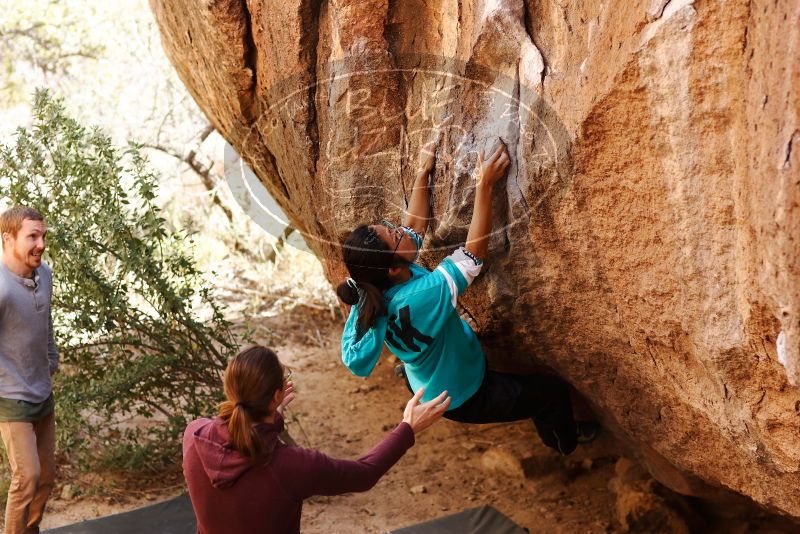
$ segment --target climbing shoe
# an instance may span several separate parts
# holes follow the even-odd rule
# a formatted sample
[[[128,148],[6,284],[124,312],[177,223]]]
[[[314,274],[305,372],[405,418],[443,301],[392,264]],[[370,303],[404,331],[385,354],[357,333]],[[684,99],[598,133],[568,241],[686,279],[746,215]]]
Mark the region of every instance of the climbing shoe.
[[[577,440],[578,444],[586,444],[595,440],[600,431],[600,426],[595,422],[584,421],[584,422],[576,422]]]

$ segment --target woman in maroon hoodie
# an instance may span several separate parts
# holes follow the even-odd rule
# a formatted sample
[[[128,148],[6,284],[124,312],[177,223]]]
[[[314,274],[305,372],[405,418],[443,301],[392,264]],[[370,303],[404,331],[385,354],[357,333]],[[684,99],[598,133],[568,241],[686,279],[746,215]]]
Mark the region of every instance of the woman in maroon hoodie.
[[[420,404],[422,389],[407,404],[402,422],[366,455],[355,461],[333,459],[317,451],[285,445],[277,437],[284,428],[282,410],[293,398],[292,384],[285,379],[285,370],[275,354],[265,347],[256,345],[243,350],[229,364],[224,377],[224,392],[227,400],[220,405],[219,417],[198,419],[188,425],[183,438],[183,469],[200,534],[273,533],[299,533],[303,499],[315,495],[332,495],[369,490],[396,463],[415,442],[415,435],[433,424],[449,407],[450,399],[445,392],[431,401]]]

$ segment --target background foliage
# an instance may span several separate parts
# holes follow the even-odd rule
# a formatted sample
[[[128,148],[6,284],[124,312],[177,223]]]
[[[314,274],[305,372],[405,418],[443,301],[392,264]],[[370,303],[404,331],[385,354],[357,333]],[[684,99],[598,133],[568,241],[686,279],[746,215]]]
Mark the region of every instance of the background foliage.
[[[48,256],[55,273],[54,301],[56,333],[64,365],[56,383],[60,447],[81,461],[104,462],[120,467],[131,465],[154,472],[180,455],[177,441],[189,418],[209,414],[220,399],[220,373],[237,346],[221,305],[214,301],[191,254],[192,242],[185,233],[169,230],[155,203],[158,179],[135,144],[120,151],[100,129],[88,130],[67,115],[61,101],[52,99],[46,91],[36,91],[33,110],[34,125],[17,131],[15,144],[0,148],[0,196],[37,208],[48,222]],[[148,425],[128,425],[133,416],[150,420]]]
[[[27,87],[32,77],[42,83],[46,80],[65,80],[70,78],[71,71],[85,60],[95,61],[106,52],[92,34],[91,18],[72,0],[40,0],[32,6],[28,3],[11,0],[4,0],[0,14],[0,70],[3,74],[0,86],[0,102],[4,107],[26,103],[29,95]]]
[[[254,224],[239,207],[222,176],[223,140],[209,125],[165,57],[147,0],[4,0],[0,16],[0,138],[17,155],[17,126],[25,126],[31,140],[46,117],[60,117],[69,134],[59,141],[63,177],[84,168],[74,179],[98,185],[119,177],[117,188],[127,195],[126,218],[108,217],[141,238],[137,222],[148,211],[140,203],[145,200],[162,220],[160,246],[141,250],[155,253],[154,259],[132,258],[137,262],[167,267],[179,252],[194,262],[186,285],[194,291],[189,299],[194,320],[213,326],[214,302],[234,332],[252,331],[254,341],[272,345],[281,341],[280,335],[267,329],[262,318],[275,316],[299,304],[335,312],[338,302],[314,256],[281,243]],[[184,363],[157,352],[153,357],[143,345],[119,350],[117,363],[139,357],[143,366],[137,371],[111,366],[98,355],[105,349],[80,349],[94,357],[83,375],[72,382],[69,369],[64,368],[55,386],[60,405],[57,425],[60,429],[59,474],[53,500],[65,489],[87,500],[117,498],[144,491],[179,491],[181,481],[179,448],[173,439],[180,424],[158,409],[144,401],[150,388],[155,392],[168,380],[201,383],[194,353],[180,355]],[[92,308],[94,301],[133,307],[168,324],[181,314],[156,315],[147,301],[125,300],[121,292],[82,297],[75,302],[58,285],[54,311],[64,358],[73,358],[69,347],[99,341],[90,335],[82,338],[65,326],[79,320],[67,314],[81,305],[87,312],[85,331],[102,326],[97,334],[113,331]],[[89,205],[100,198],[115,203],[113,195],[91,189],[71,198],[64,191],[58,193],[77,226],[59,224],[58,204],[52,204],[50,252],[57,284],[65,284],[71,275],[77,282],[78,273],[58,272],[65,260],[55,257],[59,239],[66,254],[73,250],[64,235],[82,238],[91,221],[82,221],[79,206],[86,206],[86,219],[102,207]],[[40,86],[63,98],[56,113],[34,112],[33,91]],[[117,259],[82,259],[113,278],[105,279],[105,289],[121,287],[123,274],[112,269]],[[0,507],[7,489],[8,466],[0,446]],[[207,402],[209,407],[221,393],[218,381],[192,402]],[[141,168],[147,184],[137,187],[134,162],[144,154],[151,160]],[[120,148],[133,138],[145,148],[134,155]],[[161,376],[146,374],[146,362],[162,361]],[[78,123],[97,125],[109,135],[113,145],[103,134],[81,128]],[[163,275],[172,289],[183,286],[169,270]],[[182,415],[208,409],[189,403],[182,407]],[[33,161],[21,161],[17,176],[33,169]],[[93,396],[92,404],[82,400],[82,387]],[[35,175],[36,182],[44,184],[49,175]],[[0,192],[0,210],[10,203]],[[133,384],[139,375],[147,379],[143,385]],[[153,273],[143,272],[149,281],[159,279]],[[221,342],[216,346],[221,355],[226,350]],[[168,467],[153,476],[159,466]]]

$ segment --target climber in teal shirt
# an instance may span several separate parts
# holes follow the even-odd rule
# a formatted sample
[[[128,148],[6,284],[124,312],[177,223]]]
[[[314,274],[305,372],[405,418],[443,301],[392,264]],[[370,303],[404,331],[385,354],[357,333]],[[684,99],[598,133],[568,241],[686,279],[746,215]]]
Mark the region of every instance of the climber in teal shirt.
[[[450,409],[458,408],[477,391],[483,380],[485,368],[485,356],[475,333],[456,311],[456,299],[467,287],[480,270],[482,263],[463,248],[459,248],[432,272],[414,263],[409,264],[410,276],[407,281],[392,286],[384,292],[386,312],[375,320],[373,327],[360,336],[358,306],[353,306],[344,330],[342,345],[342,361],[355,375],[368,376],[378,361],[384,342],[405,365],[406,374],[413,392],[425,387],[424,400],[434,399],[433,391],[449,391],[451,398]],[[418,249],[422,246],[422,236],[407,226],[401,229]]]
[[[572,452],[578,442],[587,442],[594,438],[598,427],[592,423],[576,423],[573,418],[568,386],[556,377],[548,375],[513,375],[487,370],[485,356],[476,334],[457,312],[457,300],[480,272],[488,250],[488,241],[491,230],[491,194],[493,185],[504,175],[509,164],[509,155],[502,141],[486,162],[483,151],[478,155],[474,208],[466,242],[429,271],[415,263],[429,219],[429,176],[433,169],[435,144],[428,144],[423,150],[424,163],[417,174],[402,227],[397,227],[385,220],[373,225],[359,225],[343,243],[343,258],[351,277],[336,288],[340,299],[352,306],[342,336],[342,360],[351,372],[359,376],[368,376],[374,368],[385,345],[404,364],[409,388],[414,392],[424,388],[423,400],[429,400],[446,390],[452,399],[444,417],[466,423],[485,423],[532,419],[544,443],[564,454]]]

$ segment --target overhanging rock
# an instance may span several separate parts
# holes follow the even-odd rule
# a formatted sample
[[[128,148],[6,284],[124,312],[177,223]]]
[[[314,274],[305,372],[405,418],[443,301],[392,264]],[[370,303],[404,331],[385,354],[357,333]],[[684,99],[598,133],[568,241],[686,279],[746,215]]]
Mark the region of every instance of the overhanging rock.
[[[792,0],[765,3],[618,0],[561,5],[558,1],[292,0],[270,3],[238,0],[151,0],[167,54],[195,99],[222,135],[240,152],[322,260],[333,284],[344,276],[336,242],[358,222],[399,216],[413,178],[419,146],[438,128],[446,128],[434,178],[433,221],[422,260],[431,266],[465,236],[471,208],[471,170],[477,151],[500,137],[509,145],[513,163],[495,198],[495,219],[488,268],[462,301],[494,360],[524,366],[544,361],[591,400],[607,427],[623,440],[656,478],[678,491],[709,496],[715,488],[735,491],[782,513],[800,518],[800,401],[798,355],[800,348],[800,72],[800,7]]]

